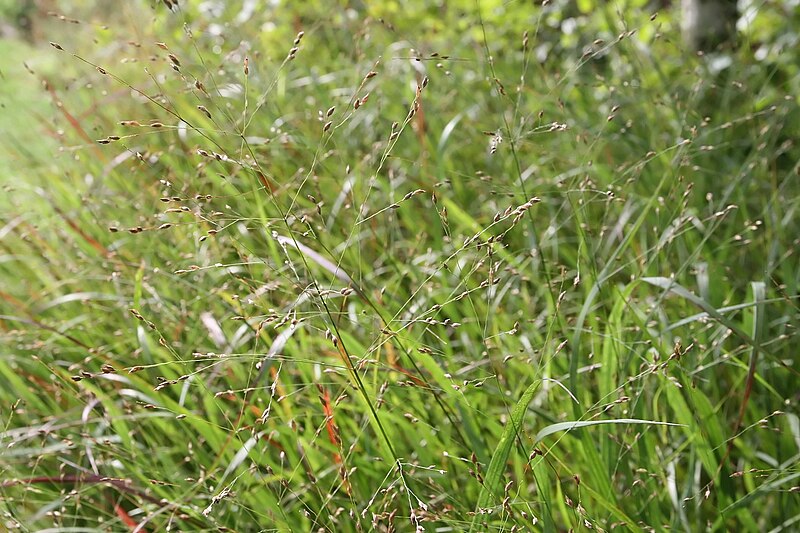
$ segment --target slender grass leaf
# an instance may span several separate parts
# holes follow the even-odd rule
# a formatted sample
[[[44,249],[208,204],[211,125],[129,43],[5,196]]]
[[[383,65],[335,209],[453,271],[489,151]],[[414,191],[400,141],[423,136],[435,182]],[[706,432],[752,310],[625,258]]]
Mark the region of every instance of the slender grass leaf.
[[[504,430],[492,456],[481,491],[470,531],[477,531],[481,515],[480,510],[489,506],[494,498],[499,495],[508,458],[515,439],[518,433],[529,404],[541,383],[537,381],[528,386],[514,407],[509,421]]]
[[[538,432],[533,443],[537,443],[548,436],[563,431],[568,431],[580,428],[608,424],[634,424],[655,425],[681,427],[683,424],[635,419],[614,419],[610,420],[578,421],[564,422],[553,424],[544,428]]]

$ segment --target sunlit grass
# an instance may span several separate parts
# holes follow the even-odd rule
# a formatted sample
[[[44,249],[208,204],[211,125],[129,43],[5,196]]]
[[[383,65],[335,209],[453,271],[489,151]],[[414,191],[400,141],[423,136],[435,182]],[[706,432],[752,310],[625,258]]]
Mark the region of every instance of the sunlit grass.
[[[572,21],[578,33],[553,31],[570,16],[568,7],[459,5],[401,16],[389,3],[332,13],[321,3],[245,14],[247,3],[220,4],[218,12],[133,2],[113,14],[65,8],[80,24],[57,20],[33,58],[44,66],[24,75],[50,83],[34,101],[52,102],[44,119],[26,126],[23,112],[0,119],[10,138],[56,138],[60,149],[36,144],[7,193],[0,231],[0,397],[2,404],[0,511],[6,528],[96,528],[118,530],[475,530],[578,529],[771,530],[796,523],[799,444],[796,367],[798,184],[796,75],[786,63],[758,64],[746,47],[717,75],[681,49],[671,13],[601,11]]]

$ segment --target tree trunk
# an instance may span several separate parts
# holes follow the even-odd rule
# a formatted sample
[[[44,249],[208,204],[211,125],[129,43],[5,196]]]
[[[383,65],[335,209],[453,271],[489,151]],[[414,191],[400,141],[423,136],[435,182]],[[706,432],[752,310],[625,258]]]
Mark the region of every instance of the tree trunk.
[[[736,24],[738,17],[737,0],[682,0],[681,4],[682,12],[682,19],[681,23],[684,40],[689,47],[696,51],[711,51],[721,46],[734,44],[736,32]]]

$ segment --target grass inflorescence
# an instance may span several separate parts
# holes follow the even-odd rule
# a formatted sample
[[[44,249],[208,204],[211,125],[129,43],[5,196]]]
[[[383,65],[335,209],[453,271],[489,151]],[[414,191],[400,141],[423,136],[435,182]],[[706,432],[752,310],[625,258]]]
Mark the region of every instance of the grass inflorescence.
[[[0,232],[0,522],[8,530],[55,527],[70,530],[560,531],[567,530],[791,530],[800,520],[800,420],[797,413],[798,239],[798,53],[783,47],[797,18],[778,2],[755,6],[737,49],[690,55],[679,41],[678,11],[588,2],[514,2],[380,3],[331,9],[326,3],[182,2],[126,2],[109,11],[64,2],[40,20],[34,45],[0,63],[29,95],[5,117]]]

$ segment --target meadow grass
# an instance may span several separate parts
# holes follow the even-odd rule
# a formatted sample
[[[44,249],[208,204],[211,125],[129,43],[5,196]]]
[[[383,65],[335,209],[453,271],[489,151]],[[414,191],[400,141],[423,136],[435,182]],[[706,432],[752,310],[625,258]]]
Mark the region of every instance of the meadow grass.
[[[318,2],[268,6],[253,2],[171,2],[121,2],[113,11],[88,2],[64,2],[40,24],[46,39],[29,50],[9,41],[0,67],[21,89],[1,94],[14,111],[0,118],[4,138],[0,224],[0,518],[8,530],[97,531],[337,531],[792,530],[800,520],[800,421],[797,414],[798,224],[798,54],[786,46],[798,17],[780,3],[760,2],[738,49],[697,56],[682,49],[674,10],[656,13],[642,3],[456,1],[443,4],[381,2],[355,8]]]

